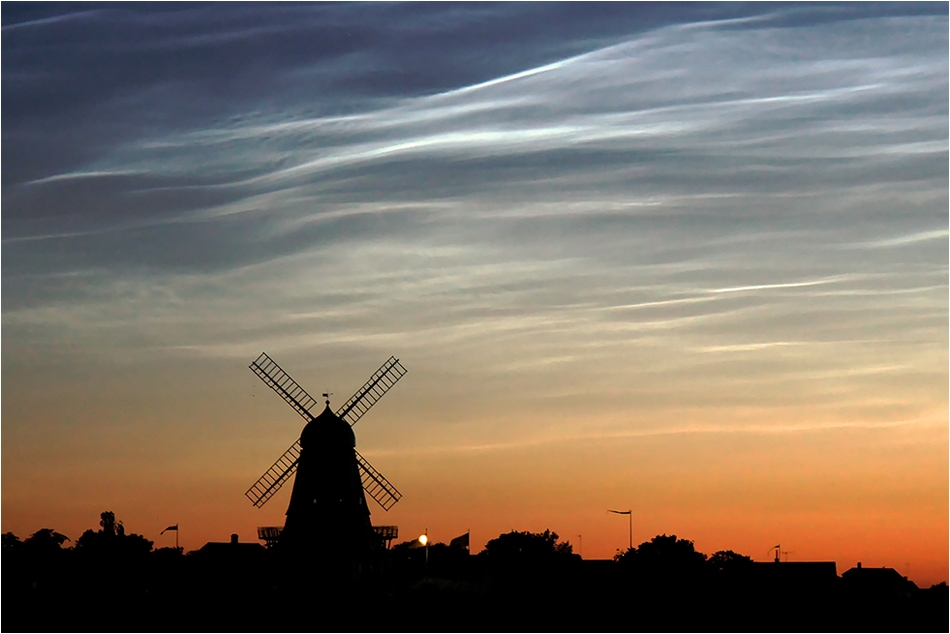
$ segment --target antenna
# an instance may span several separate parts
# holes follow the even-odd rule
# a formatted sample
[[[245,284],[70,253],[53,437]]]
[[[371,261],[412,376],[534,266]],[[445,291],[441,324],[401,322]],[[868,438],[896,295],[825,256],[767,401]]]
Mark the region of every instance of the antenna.
[[[780,563],[781,546],[780,544],[770,548],[767,553],[771,553],[774,549],[775,552],[774,563]]]

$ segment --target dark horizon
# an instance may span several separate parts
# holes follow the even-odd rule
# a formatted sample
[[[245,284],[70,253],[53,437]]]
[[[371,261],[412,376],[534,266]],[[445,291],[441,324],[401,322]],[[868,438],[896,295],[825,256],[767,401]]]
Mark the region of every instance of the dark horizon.
[[[242,630],[274,630],[275,611],[284,630],[312,630],[315,613],[359,616],[333,625],[337,630],[490,631],[639,631],[727,630],[736,631],[941,631],[947,627],[947,583],[921,589],[891,568],[853,568],[838,575],[834,562],[779,562],[755,562],[729,549],[709,556],[696,550],[692,541],[662,534],[608,560],[584,560],[553,532],[510,531],[490,540],[478,555],[469,555],[467,534],[447,544],[409,540],[365,558],[358,569],[328,565],[342,549],[340,543],[307,546],[299,542],[247,543],[232,534],[230,542],[212,543],[183,555],[179,548],[151,549],[151,542],[125,528],[112,512],[103,512],[99,531],[86,530],[70,549],[62,549],[66,537],[47,528],[22,541],[9,533],[3,534],[3,625],[6,630]]]

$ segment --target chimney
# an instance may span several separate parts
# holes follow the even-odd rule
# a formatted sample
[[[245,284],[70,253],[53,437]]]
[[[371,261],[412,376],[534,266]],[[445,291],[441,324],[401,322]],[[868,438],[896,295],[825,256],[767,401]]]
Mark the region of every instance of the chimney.
[[[231,538],[230,543],[233,544],[238,544],[239,542],[239,538],[238,534],[231,534]]]
[[[862,568],[862,564],[861,562],[857,562],[857,568],[860,569]]]

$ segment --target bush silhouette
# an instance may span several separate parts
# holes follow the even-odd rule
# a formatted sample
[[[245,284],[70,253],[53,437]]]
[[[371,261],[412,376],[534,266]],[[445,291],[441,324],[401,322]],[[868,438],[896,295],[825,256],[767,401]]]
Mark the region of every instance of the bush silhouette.
[[[478,555],[489,561],[504,564],[524,564],[558,560],[572,555],[572,545],[568,542],[558,543],[558,534],[545,529],[544,533],[537,533],[512,531],[487,542],[485,549]]]
[[[79,553],[117,556],[119,557],[140,556],[148,554],[152,549],[153,542],[140,535],[133,533],[126,535],[122,522],[116,522],[114,512],[101,512],[100,531],[90,529],[84,532],[76,542],[75,550]]]
[[[708,558],[707,562],[710,568],[718,572],[731,573],[741,570],[753,562],[750,557],[739,554],[731,550],[724,551],[718,551]]]
[[[621,575],[642,585],[648,586],[653,590],[694,583],[702,580],[707,569],[707,556],[695,550],[692,540],[677,539],[676,535],[662,535],[655,536],[651,541],[642,543],[637,547],[615,556]]]

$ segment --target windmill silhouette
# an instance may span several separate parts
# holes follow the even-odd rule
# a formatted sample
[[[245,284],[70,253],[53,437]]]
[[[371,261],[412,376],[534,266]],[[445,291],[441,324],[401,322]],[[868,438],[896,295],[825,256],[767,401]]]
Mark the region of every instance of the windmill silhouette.
[[[391,356],[350,399],[334,413],[329,406],[329,393],[325,393],[325,408],[316,414],[318,403],[275,362],[264,352],[248,367],[279,395],[307,422],[300,437],[264,474],[244,495],[259,509],[296,473],[284,528],[261,527],[258,535],[287,552],[319,554],[324,565],[332,568],[356,570],[367,554],[381,547],[383,541],[396,537],[395,527],[372,527],[364,490],[387,512],[401,497],[399,491],[357,452],[352,427],[406,372],[398,360]]]

